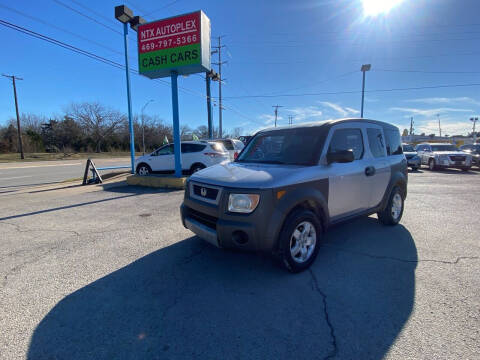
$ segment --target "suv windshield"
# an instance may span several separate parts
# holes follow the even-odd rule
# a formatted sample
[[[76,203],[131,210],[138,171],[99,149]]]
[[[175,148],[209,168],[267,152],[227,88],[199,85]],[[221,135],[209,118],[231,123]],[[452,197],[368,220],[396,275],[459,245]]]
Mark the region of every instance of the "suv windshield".
[[[403,152],[415,152],[415,150],[413,146],[411,145],[404,145],[402,146],[403,148]]]
[[[458,151],[458,150],[454,145],[448,144],[444,144],[446,145],[431,145],[432,150],[433,152],[442,151]]]
[[[238,162],[276,164],[303,165],[313,165],[317,163],[319,158],[321,141],[315,129],[311,128],[301,128],[297,129],[279,130],[261,133],[255,136],[248,144],[236,160]]]

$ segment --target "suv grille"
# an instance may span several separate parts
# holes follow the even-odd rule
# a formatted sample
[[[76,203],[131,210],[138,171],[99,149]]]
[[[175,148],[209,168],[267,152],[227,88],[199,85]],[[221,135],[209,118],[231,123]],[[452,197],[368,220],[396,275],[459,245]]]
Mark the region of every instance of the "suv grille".
[[[405,155],[407,160],[408,160],[414,157],[416,155],[410,154],[406,155]]]
[[[216,230],[216,225],[218,218],[207,214],[205,214],[190,208],[186,208],[188,209],[187,213],[189,217],[212,229]]]
[[[450,159],[453,161],[464,161],[466,160],[466,156],[457,155],[453,156],[454,155],[450,156]]]
[[[194,184],[193,187],[193,193],[197,196],[203,198],[205,198],[211,200],[216,200],[218,193],[218,191],[220,190],[211,188],[204,186]]]

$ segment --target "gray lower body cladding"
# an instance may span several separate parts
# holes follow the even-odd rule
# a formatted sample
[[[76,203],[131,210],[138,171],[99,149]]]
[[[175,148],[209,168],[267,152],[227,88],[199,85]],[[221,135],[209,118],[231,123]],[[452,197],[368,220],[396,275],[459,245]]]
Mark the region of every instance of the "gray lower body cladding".
[[[314,182],[292,185],[276,189],[264,189],[260,190],[244,189],[233,189],[223,188],[218,204],[209,203],[190,196],[188,186],[186,191],[184,201],[180,208],[183,225],[205,240],[216,246],[224,248],[232,248],[252,251],[271,252],[276,250],[278,236],[281,230],[286,217],[298,204],[307,201],[313,206],[315,202],[319,213],[325,222],[328,218],[328,207],[326,202],[328,198],[328,179],[321,179]],[[260,195],[260,201],[256,209],[249,214],[230,213],[227,208],[229,193],[256,193]],[[284,195],[278,198],[277,191],[285,190]]]

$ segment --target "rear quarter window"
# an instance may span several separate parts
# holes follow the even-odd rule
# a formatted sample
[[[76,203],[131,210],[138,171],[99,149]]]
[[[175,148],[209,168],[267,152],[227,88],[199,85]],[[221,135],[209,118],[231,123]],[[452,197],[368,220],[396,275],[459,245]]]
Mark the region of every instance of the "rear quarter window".
[[[386,139],[386,143],[387,155],[391,156],[392,155],[396,155],[403,154],[403,152],[400,134],[398,130],[391,129],[387,128],[384,128],[384,131]]]
[[[223,144],[224,147],[228,150],[234,150],[234,145],[233,147],[232,141],[228,140],[219,140],[215,142],[222,144]]]
[[[208,144],[210,144],[213,150],[220,152],[225,152],[226,150],[224,145],[220,142],[212,142]]]

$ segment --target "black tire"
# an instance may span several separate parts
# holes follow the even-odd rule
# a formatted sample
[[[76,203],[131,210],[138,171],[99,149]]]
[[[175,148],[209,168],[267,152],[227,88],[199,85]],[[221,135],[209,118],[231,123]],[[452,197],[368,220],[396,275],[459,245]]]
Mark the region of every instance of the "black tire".
[[[397,225],[400,221],[402,217],[404,209],[404,198],[403,193],[399,187],[395,186],[392,190],[389,197],[386,207],[382,211],[377,213],[379,221],[385,225],[391,225],[389,226]],[[398,201],[397,194],[401,202],[401,209],[399,213],[394,212],[393,205],[394,207],[394,202]]]
[[[316,215],[311,211],[304,209],[300,209],[290,214],[286,219],[279,237],[279,259],[283,267],[293,273],[297,273],[306,270],[314,261],[318,253],[322,236],[322,226],[320,221]],[[291,240],[295,242],[294,237],[294,233],[302,223],[308,223],[314,228],[315,234],[315,240],[312,251],[308,250],[308,258],[301,262],[299,262],[300,258],[294,259],[291,249]],[[311,230],[309,234],[313,234]]]
[[[417,166],[413,166],[411,167],[412,171],[418,171],[419,167]]]
[[[437,166],[436,168],[435,160],[433,159],[429,159],[428,164],[430,170],[432,171],[436,170]]]
[[[152,173],[152,170],[148,164],[142,163],[138,165],[136,171],[137,175],[144,176],[148,175]]]
[[[199,163],[192,165],[190,172],[191,174],[195,174],[194,173],[203,169],[207,167],[206,166],[200,163]]]
[[[470,171],[471,167],[467,167],[460,169],[464,172],[466,172]]]

